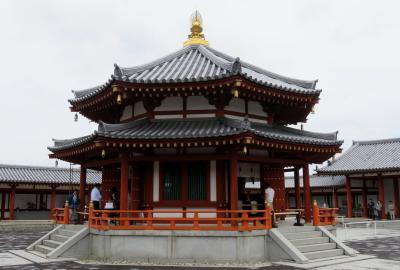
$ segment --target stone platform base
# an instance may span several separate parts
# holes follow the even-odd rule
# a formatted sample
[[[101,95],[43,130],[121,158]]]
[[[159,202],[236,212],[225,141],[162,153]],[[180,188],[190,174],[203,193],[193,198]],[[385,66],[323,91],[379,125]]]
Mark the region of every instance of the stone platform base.
[[[276,254],[280,249],[269,237],[268,231],[237,232],[223,231],[139,231],[120,230],[100,231],[91,229],[89,234],[61,256],[66,257],[73,257],[83,259],[92,259],[102,261],[117,261],[167,263],[170,262],[197,263],[251,262],[251,263],[271,261],[270,254]]]

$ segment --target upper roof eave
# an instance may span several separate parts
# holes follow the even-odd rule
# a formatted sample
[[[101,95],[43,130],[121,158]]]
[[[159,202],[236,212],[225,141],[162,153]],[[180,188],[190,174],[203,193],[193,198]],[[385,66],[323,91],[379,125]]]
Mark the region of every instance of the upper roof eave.
[[[276,89],[301,94],[318,94],[322,91],[315,89],[318,80],[307,81],[295,79],[273,73],[242,61],[237,57],[235,58],[203,45],[190,45],[166,56],[155,60],[147,64],[130,68],[126,67],[119,67],[116,63],[114,66],[114,72],[110,79],[104,84],[94,87],[78,91],[73,91],[75,98],[68,100],[72,104],[84,101],[94,96],[99,94],[106,89],[115,81],[146,84],[202,82],[227,78],[232,76],[239,75],[255,83]]]

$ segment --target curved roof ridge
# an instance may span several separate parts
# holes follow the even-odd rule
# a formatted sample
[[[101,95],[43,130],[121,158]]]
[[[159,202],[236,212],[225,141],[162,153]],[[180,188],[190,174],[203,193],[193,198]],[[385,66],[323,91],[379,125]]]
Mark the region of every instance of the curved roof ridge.
[[[271,72],[267,70],[256,66],[247,62],[241,60],[242,66],[263,74],[274,79],[280,80],[287,83],[296,85],[304,88],[311,89],[315,89],[318,79],[312,80],[302,80],[285,76],[275,73]],[[218,56],[223,58],[228,59],[231,61],[235,61],[233,57],[217,50],[209,47],[206,49],[208,49]]]
[[[324,133],[320,132],[316,132],[298,129],[290,127],[273,124],[272,126],[276,128],[293,132],[299,134],[304,135],[308,135],[308,136],[317,138],[321,138],[321,137],[328,140],[337,140],[338,131]]]
[[[400,138],[391,138],[387,139],[372,140],[358,141],[353,141],[353,144],[364,145],[381,144],[387,143],[400,142]]]
[[[136,126],[140,125],[144,123],[149,122],[149,118],[143,118],[145,119],[133,120],[128,122],[122,123],[112,124],[114,123],[106,123],[102,121],[99,122],[98,129],[98,133],[99,135],[114,131],[119,131],[132,128]]]
[[[198,45],[192,45],[180,49],[176,51],[162,57],[156,59],[145,64],[131,67],[121,67],[116,64],[115,65],[119,68],[122,73],[122,76],[129,76],[135,73],[144,71],[155,66],[159,65],[164,62],[167,62],[177,57],[182,54],[186,53],[191,50]],[[113,74],[116,75],[118,74]]]

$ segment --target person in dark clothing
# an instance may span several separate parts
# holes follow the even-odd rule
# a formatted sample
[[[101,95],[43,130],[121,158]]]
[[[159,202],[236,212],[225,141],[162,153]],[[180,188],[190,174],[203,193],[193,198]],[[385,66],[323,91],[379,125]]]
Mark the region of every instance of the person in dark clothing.
[[[77,212],[79,208],[80,202],[78,192],[78,190],[74,190],[72,194],[69,196],[68,201],[70,218],[70,222],[73,224],[77,224],[78,222],[78,214]]]
[[[368,217],[371,219],[375,219],[375,204],[372,199],[369,199],[368,206]]]

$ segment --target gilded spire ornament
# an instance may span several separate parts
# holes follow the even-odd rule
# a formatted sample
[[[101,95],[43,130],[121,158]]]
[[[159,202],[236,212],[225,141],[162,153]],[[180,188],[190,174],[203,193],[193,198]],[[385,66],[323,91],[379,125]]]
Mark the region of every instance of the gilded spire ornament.
[[[205,38],[203,33],[202,22],[202,18],[199,12],[196,10],[191,16],[190,20],[191,22],[191,32],[188,36],[188,41],[187,39],[184,43],[184,47],[195,44],[208,45],[209,45],[209,43]]]

